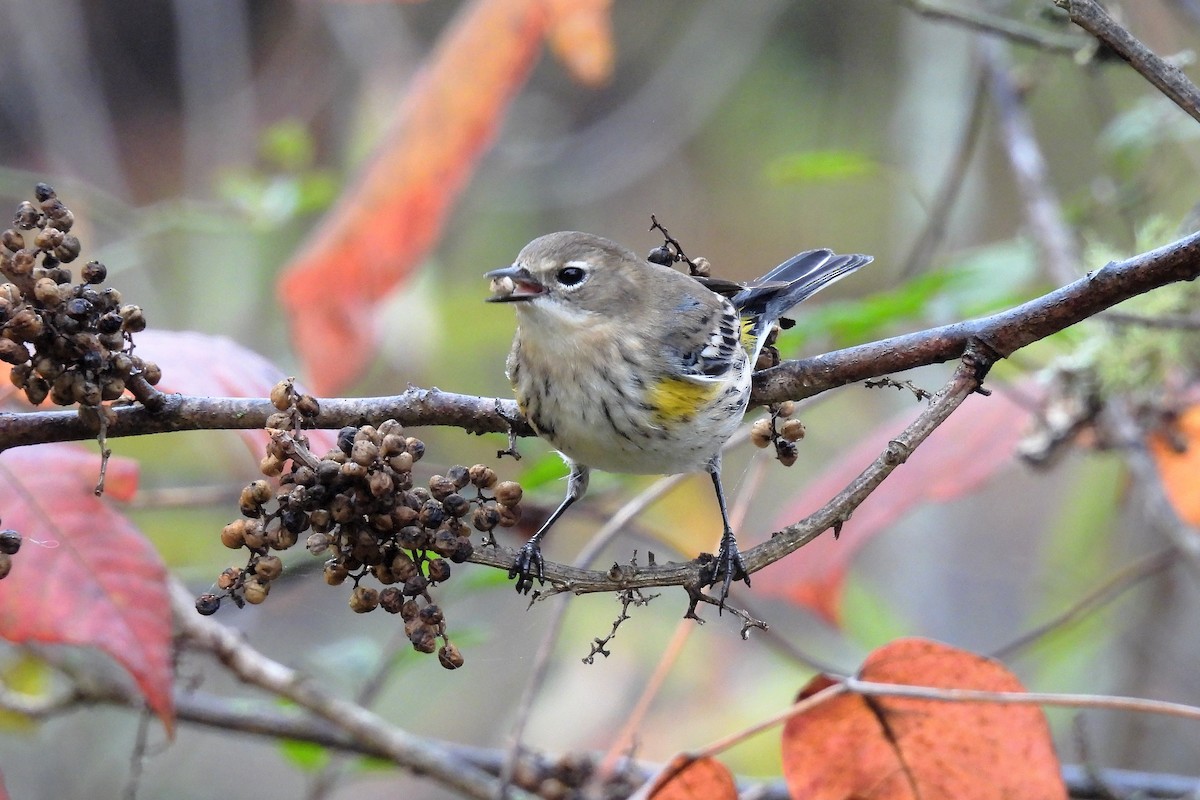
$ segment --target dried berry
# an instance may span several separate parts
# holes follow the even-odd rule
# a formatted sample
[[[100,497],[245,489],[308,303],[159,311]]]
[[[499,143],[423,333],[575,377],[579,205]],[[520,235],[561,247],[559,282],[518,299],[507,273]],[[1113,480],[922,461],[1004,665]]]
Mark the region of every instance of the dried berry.
[[[22,536],[18,531],[11,529],[0,530],[0,553],[10,555],[16,554],[20,549],[22,542]]]
[[[202,615],[209,616],[213,614],[219,609],[221,602],[221,598],[214,594],[207,593],[201,595],[196,599],[195,606],[197,612]]]

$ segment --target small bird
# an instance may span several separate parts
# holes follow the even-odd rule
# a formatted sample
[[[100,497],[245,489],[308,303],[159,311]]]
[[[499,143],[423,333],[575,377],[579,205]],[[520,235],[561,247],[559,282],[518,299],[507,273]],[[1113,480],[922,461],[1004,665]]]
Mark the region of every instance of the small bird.
[[[752,371],[772,325],[792,306],[873,260],[869,255],[836,255],[826,248],[799,253],[763,276],[724,296],[679,270],[643,259],[621,244],[586,232],[557,232],[537,238],[523,248],[512,265],[486,273],[492,282],[490,302],[514,303],[518,325],[505,367],[519,406],[534,430],[558,450],[570,469],[565,498],[519,552],[510,571],[518,592],[528,593],[535,578],[544,583],[544,562],[539,545],[549,529],[587,491],[590,470],[643,474],[707,472],[711,477],[724,525],[716,557],[704,579],[706,587],[722,582],[720,601],[723,605],[733,580],[751,581],[730,524],[721,478],[721,450],[740,424],[750,397]]]

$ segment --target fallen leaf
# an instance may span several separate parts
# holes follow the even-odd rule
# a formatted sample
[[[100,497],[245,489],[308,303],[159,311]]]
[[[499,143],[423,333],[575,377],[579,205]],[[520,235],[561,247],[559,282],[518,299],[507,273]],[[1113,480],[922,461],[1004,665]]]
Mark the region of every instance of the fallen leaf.
[[[783,731],[783,771],[791,796],[808,800],[838,800],[869,797],[875,800],[997,800],[1018,797],[1029,800],[1065,800],[1066,793],[1046,719],[1036,706],[844,694],[790,719]],[[865,661],[859,676],[866,681],[909,685],[1011,692],[1026,691],[1017,679],[999,662],[926,639],[901,639],[876,650]],[[800,694],[803,698],[833,683],[824,675],[816,677]]]
[[[101,465],[99,456],[72,445],[48,444],[0,452],[0,512],[5,527],[16,529],[24,536],[20,551],[13,556],[11,573],[0,582],[0,637],[18,643],[67,644],[97,648],[109,654],[129,672],[147,702],[170,731],[173,726],[171,620],[165,568],[157,552],[126,518],[93,493]],[[138,486],[138,467],[132,460],[115,457],[108,462],[105,497],[129,501]]]
[[[1013,461],[1013,452],[1027,425],[1031,413],[1000,390],[987,398],[972,398],[954,414],[858,507],[836,541],[830,533],[823,534],[798,552],[755,575],[755,591],[781,597],[808,608],[833,625],[839,624],[839,602],[846,571],[858,550],[920,503],[949,501],[973,491]],[[908,410],[866,434],[857,444],[834,462],[793,501],[785,505],[773,523],[776,529],[788,526],[816,511],[859,475],[921,410]]]
[[[656,778],[656,785],[649,794],[650,800],[737,800],[738,794],[732,774],[721,762],[709,757],[697,759],[682,754],[675,757],[665,770]]]
[[[1192,405],[1179,416],[1174,433],[1186,443],[1186,448],[1181,453],[1162,435],[1151,436],[1148,441],[1149,448],[1156,464],[1168,498],[1176,514],[1193,526],[1200,526],[1200,487],[1197,483],[1197,477],[1200,473],[1200,405]]]

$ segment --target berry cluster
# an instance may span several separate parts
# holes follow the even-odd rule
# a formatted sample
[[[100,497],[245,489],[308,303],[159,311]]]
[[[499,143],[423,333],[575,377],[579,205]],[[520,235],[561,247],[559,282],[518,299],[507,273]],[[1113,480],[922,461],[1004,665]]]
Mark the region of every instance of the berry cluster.
[[[792,417],[795,412],[795,403],[790,400],[769,407],[770,416],[758,419],[751,427],[751,441],[756,447],[763,448],[774,445],[777,459],[785,466],[791,466],[797,461],[798,449],[795,443],[805,436],[805,427],[801,421]]]
[[[141,307],[123,303],[119,290],[101,287],[108,275],[105,266],[93,260],[80,268],[78,284],[65,264],[75,261],[81,252],[80,240],[70,232],[75,218],[50,186],[40,182],[34,189],[38,205],[25,201],[18,206],[12,227],[0,233],[0,273],[7,282],[0,284],[0,360],[11,364],[11,381],[36,406],[48,398],[57,405],[79,404],[81,415],[112,415],[102,403],[118,399],[127,390],[149,407],[162,397],[152,388],[162,376],[159,367],[133,354],[132,335],[147,327]]]
[[[18,552],[22,543],[22,537],[20,533],[11,529],[2,529],[0,533],[0,579],[7,577],[12,567],[12,556]]]
[[[254,481],[241,492],[241,518],[226,525],[220,536],[226,547],[251,551],[246,566],[226,569],[217,580],[218,593],[203,594],[196,603],[199,613],[214,614],[225,597],[238,604],[263,602],[284,564],[272,552],[290,549],[306,531],[306,547],[312,555],[327,556],[323,574],[330,586],[351,581],[350,608],[360,614],[380,608],[402,617],[407,635],[416,651],[438,654],[442,665],[451,669],[463,665],[462,655],[448,639],[444,615],[428,591],[451,577],[451,564],[465,562],[474,552],[469,525],[488,534],[497,526],[513,526],[520,520],[522,488],[513,481],[500,482],[494,470],[480,464],[470,468],[455,466],[429,479],[427,487],[414,485],[413,468],[426,452],[423,441],[406,435],[401,424],[391,419],[377,426],[345,427],[339,432],[336,447],[319,459],[308,450],[307,441],[300,433],[304,420],[320,412],[316,399],[297,393],[290,378],[274,387],[271,399],[279,411],[267,420],[273,437],[261,466],[265,475],[280,478],[278,491],[265,480]],[[384,588],[378,589],[363,582],[369,575]],[[475,488],[472,498],[462,493],[469,486]]]

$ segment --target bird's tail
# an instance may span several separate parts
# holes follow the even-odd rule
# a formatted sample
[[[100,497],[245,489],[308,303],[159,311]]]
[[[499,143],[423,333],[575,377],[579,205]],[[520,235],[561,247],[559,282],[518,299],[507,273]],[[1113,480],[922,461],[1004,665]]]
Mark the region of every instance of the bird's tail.
[[[838,255],[827,249],[820,249],[800,253],[784,262],[759,279],[749,283],[730,299],[742,318],[742,344],[751,356],[751,364],[755,363],[764,343],[764,334],[785,312],[817,292],[872,261],[872,256],[858,254]]]

